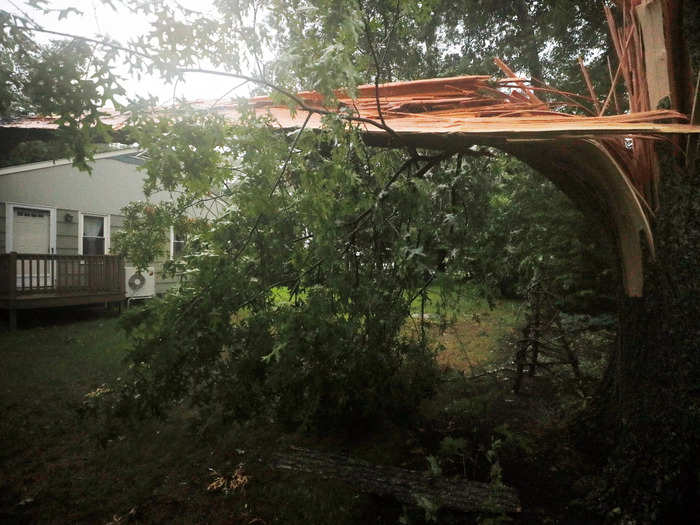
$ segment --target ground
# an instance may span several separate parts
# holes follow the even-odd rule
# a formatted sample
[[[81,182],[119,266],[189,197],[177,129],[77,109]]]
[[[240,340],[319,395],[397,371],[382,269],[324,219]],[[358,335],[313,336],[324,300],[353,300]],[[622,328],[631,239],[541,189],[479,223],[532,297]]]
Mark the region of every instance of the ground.
[[[523,321],[525,304],[521,301],[501,299],[489,302],[476,287],[465,286],[459,290],[458,295],[448,297],[446,304],[441,303],[439,290],[435,289],[431,290],[424,311],[430,333],[442,345],[437,360],[443,366],[466,372],[473,372],[478,368],[497,361],[501,358],[503,343],[518,330]],[[417,299],[413,305],[413,330],[419,330],[420,314],[420,303]]]
[[[437,454],[446,472],[483,477],[489,468],[485,452],[441,451],[442,440],[472,423],[468,419],[498,408],[504,418],[513,399],[489,391],[477,396],[467,393],[462,372],[446,372],[445,387],[422,408],[421,423],[414,429],[399,429],[392,426],[345,436],[288,435],[269,425],[243,427],[209,422],[183,408],[175,411],[167,421],[142,421],[116,435],[104,436],[98,423],[85,413],[86,394],[123,373],[128,343],[113,313],[67,310],[33,321],[26,316],[16,332],[0,332],[0,399],[3,416],[0,423],[0,521],[20,523],[152,523],[174,521],[186,523],[394,523],[406,510],[397,505],[353,492],[351,487],[273,471],[265,467],[267,453],[293,443],[321,449],[348,451],[367,460],[427,470],[431,454]],[[502,302],[493,310],[474,295],[466,305],[472,313],[458,315],[456,322],[445,330],[439,362],[467,373],[476,365],[494,362],[504,337],[518,325],[518,304]],[[495,436],[514,447],[515,439],[497,416],[483,432],[487,443]],[[428,330],[439,332],[437,314],[433,314]],[[466,441],[480,439],[478,435],[468,435]]]

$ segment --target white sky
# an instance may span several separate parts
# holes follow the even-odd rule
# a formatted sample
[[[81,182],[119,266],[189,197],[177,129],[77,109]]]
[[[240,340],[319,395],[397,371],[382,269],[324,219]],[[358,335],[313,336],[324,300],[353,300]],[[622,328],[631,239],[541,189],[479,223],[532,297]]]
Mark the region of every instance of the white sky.
[[[115,11],[98,0],[55,0],[49,3],[51,8],[76,7],[83,15],[72,15],[59,21],[57,15],[44,15],[26,6],[23,0],[0,0],[0,9],[16,14],[21,15],[20,9],[28,14],[45,29],[94,38],[101,34],[124,43],[146,32],[148,25],[146,20],[125,10]],[[203,99],[210,100],[219,98],[236,85],[241,84],[239,80],[200,74],[188,74],[183,82],[179,82],[175,93],[177,98],[185,98],[189,100]],[[161,104],[169,104],[173,98],[173,86],[154,76],[142,76],[140,80],[130,77],[127,68],[116,69],[125,80],[124,84],[129,96],[157,96]],[[180,5],[203,12],[210,10],[210,0],[180,0]],[[245,87],[227,95],[227,99],[233,96],[245,96],[248,92]],[[37,39],[46,42],[57,37],[35,33]]]

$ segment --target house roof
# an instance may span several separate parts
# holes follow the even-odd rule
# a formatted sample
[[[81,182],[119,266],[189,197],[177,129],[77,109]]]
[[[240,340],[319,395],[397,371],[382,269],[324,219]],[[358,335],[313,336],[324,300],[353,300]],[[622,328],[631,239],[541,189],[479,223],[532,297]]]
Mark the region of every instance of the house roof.
[[[56,115],[50,115],[46,116],[29,116],[12,119],[0,120],[0,128],[13,129],[49,130],[55,130],[59,128],[57,122],[60,116]],[[118,112],[114,110],[104,109],[102,111],[103,115],[101,119],[104,124],[111,126],[113,130],[119,130],[125,127],[130,117],[130,112]]]
[[[58,159],[56,160],[44,161],[11,166],[0,169],[0,176],[9,174],[48,168],[72,164],[72,160],[68,159]],[[111,159],[134,164],[143,164],[142,160],[136,158],[140,150],[136,148],[126,148],[118,150],[94,154],[94,160]]]

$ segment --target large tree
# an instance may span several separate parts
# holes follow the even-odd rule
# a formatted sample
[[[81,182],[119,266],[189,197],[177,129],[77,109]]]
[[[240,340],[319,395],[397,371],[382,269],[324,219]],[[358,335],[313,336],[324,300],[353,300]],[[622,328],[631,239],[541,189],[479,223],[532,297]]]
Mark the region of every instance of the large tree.
[[[406,338],[402,329],[412,301],[432,283],[478,271],[469,244],[478,245],[473,228],[488,218],[479,213],[479,191],[488,187],[484,159],[451,158],[441,153],[369,149],[339,116],[327,116],[323,132],[280,134],[242,106],[238,124],[184,107],[154,121],[134,107],[134,138],[149,152],[147,188],[186,189],[176,204],[162,207],[132,206],[126,219],[141,238],[155,238],[172,222],[190,230],[193,252],[178,263],[189,278],[178,292],[132,316],[134,378],[117,408],[159,410],[186,395],[202,406],[220,406],[228,417],[243,418],[264,412],[290,425],[326,426],[353,423],[379,413],[396,416],[408,414],[431,387],[429,347],[423,337]],[[33,44],[30,36],[48,32],[21,13],[3,13],[2,53],[14,67],[4,67],[3,116],[33,109],[63,114],[62,129],[76,145],[76,159],[89,158],[87,131],[98,122],[100,105],[120,92],[111,70],[116,61],[126,61],[132,68],[156,71],[169,81],[190,74],[216,74],[246,81],[285,100],[296,89],[314,89],[331,99],[335,88],[353,89],[358,83],[489,72],[491,56],[500,56],[525,75],[575,92],[584,90],[574,58],[583,54],[602,93],[608,90],[603,6],[570,0],[483,2],[477,0],[348,2],[313,0],[240,1],[215,1],[217,17],[160,3],[128,3],[124,6],[153,21],[150,32],[130,43],[118,43],[82,35],[46,52]],[[697,342],[697,279],[692,273],[697,254],[697,188],[669,156],[656,230],[661,256],[650,268],[645,299],[620,301],[621,337],[597,406],[601,412],[584,423],[600,429],[601,445],[612,452],[601,460],[610,473],[599,488],[602,501],[641,521],[677,515],[695,493],[697,481]],[[144,264],[156,254],[126,235],[120,244],[137,263]],[[187,219],[190,209],[215,204],[222,212],[207,226]],[[89,42],[92,59],[85,70],[85,44]],[[651,465],[639,465],[641,458],[653,458]],[[649,439],[651,430],[663,436],[660,440]]]

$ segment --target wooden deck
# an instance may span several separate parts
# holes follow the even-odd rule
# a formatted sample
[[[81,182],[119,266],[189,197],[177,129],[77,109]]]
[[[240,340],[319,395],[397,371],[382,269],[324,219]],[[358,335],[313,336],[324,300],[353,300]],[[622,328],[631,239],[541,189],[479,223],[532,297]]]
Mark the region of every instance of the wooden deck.
[[[120,302],[125,301],[125,288],[124,265],[121,257],[113,255],[70,256],[45,254],[11,254],[0,254],[0,309],[8,309],[10,313],[10,327],[14,328],[16,324],[16,310],[23,309]]]

